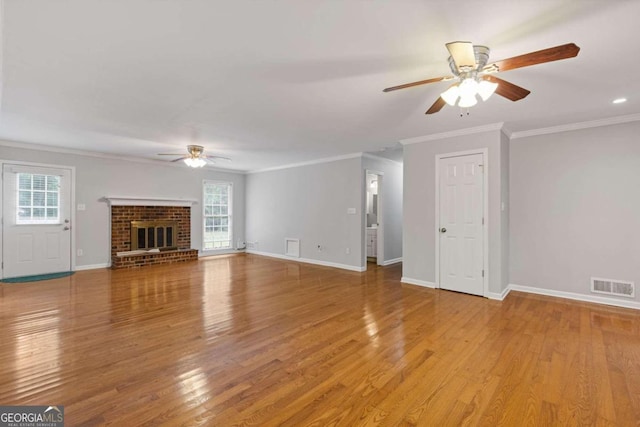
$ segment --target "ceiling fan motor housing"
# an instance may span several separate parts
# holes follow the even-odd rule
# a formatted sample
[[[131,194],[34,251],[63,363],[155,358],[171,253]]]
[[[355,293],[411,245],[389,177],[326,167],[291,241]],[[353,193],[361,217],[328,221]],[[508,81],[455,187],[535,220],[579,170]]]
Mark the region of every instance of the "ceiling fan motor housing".
[[[460,74],[472,72],[478,72],[482,70],[486,65],[489,59],[490,52],[490,48],[486,46],[478,45],[474,45],[473,47],[475,59],[476,64],[474,68],[468,67],[461,67],[461,70],[459,70],[453,57],[449,56],[448,60],[450,68],[452,72],[455,76],[464,77]]]
[[[188,145],[187,147],[188,151],[192,158],[198,158],[202,156],[204,151],[204,147],[197,145]]]

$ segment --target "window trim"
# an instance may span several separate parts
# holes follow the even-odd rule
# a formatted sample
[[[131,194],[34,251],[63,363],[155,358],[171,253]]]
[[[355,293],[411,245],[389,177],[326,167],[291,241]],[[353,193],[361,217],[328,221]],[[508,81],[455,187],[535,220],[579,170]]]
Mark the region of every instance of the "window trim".
[[[203,252],[214,252],[235,250],[234,243],[234,223],[233,219],[234,211],[233,207],[234,197],[234,189],[233,182],[224,180],[216,180],[204,179],[202,187],[202,222],[201,220],[202,228],[202,242],[201,247]],[[205,213],[207,205],[206,204],[206,190],[208,185],[225,185],[229,187],[228,194],[228,203],[227,201],[228,212],[227,216],[228,220],[229,234],[229,247],[213,248],[205,248],[206,219],[208,217]]]

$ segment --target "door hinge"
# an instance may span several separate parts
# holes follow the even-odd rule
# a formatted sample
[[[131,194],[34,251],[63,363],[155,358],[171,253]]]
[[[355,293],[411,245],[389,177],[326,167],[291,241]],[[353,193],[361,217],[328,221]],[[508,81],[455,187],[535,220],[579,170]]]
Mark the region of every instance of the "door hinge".
[[[483,269],[482,271],[482,277],[486,276],[485,275],[485,271]]]
[[[482,221],[482,225],[486,224],[485,223],[485,220],[483,216]]]

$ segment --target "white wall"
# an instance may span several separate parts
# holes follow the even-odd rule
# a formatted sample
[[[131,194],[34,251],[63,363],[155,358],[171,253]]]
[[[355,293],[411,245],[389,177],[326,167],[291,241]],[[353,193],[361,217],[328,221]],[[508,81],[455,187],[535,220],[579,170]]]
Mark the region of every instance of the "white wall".
[[[361,268],[363,236],[362,191],[364,187],[364,176],[362,172],[362,158],[353,158],[246,175],[247,210],[246,221],[246,240],[248,244],[257,242],[251,250],[261,253],[279,256],[284,256],[284,238],[300,238],[300,258],[355,269]],[[347,214],[347,208],[356,208],[356,214]],[[323,250],[318,251],[318,244]]]
[[[199,201],[192,207],[191,230],[192,248],[202,249],[202,184],[204,179],[229,181],[233,183],[234,244],[238,239],[244,240],[245,206],[245,175],[236,173],[226,173],[204,169],[191,169],[170,164],[139,162],[11,147],[0,145],[0,160],[13,161],[20,161],[69,166],[74,166],[76,173],[76,204],[86,204],[86,210],[77,212],[75,226],[76,236],[76,248],[83,250],[84,255],[76,258],[76,267],[105,265],[110,262],[109,207],[102,197],[109,196],[191,199]]]
[[[634,281],[640,287],[640,141],[640,122],[629,123],[511,140],[510,160],[511,232],[510,282],[514,284],[581,294],[590,294],[590,276]],[[640,301],[640,293],[637,289],[635,301]]]
[[[384,224],[383,232],[384,254],[384,258],[383,262],[395,260],[402,258],[402,230],[403,170],[402,164],[386,159],[368,155],[364,155],[362,160],[363,164],[363,169],[383,173],[382,187],[382,212]],[[362,265],[366,265],[366,253],[363,252],[363,256]],[[362,208],[365,212],[366,204],[365,203]],[[365,238],[363,234],[363,243]]]
[[[435,273],[436,224],[435,203],[436,190],[435,169],[436,155],[482,148],[488,148],[488,205],[488,229],[489,249],[488,260],[489,291],[494,294],[500,294],[508,285],[507,268],[503,264],[508,257],[507,251],[503,248],[504,242],[508,240],[508,211],[501,212],[501,203],[506,196],[504,185],[508,180],[504,176],[508,159],[503,151],[508,143],[499,129],[485,132],[405,145],[404,150],[403,267],[403,277],[414,281],[438,283]]]

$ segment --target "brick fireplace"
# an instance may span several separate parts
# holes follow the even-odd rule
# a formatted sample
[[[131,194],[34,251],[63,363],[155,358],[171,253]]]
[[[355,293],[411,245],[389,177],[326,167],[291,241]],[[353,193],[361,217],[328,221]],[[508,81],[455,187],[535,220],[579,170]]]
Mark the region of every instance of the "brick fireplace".
[[[143,199],[120,199],[107,198],[111,203],[111,266],[115,269],[197,260],[198,254],[197,249],[191,249],[191,202],[185,201],[175,201]],[[171,248],[153,249],[157,252],[138,251],[132,254],[132,228],[142,223],[157,224],[174,224]],[[156,231],[149,229],[150,233]]]

